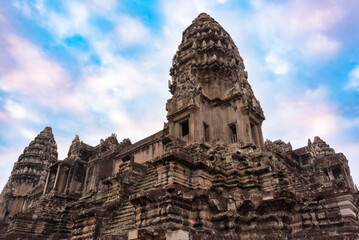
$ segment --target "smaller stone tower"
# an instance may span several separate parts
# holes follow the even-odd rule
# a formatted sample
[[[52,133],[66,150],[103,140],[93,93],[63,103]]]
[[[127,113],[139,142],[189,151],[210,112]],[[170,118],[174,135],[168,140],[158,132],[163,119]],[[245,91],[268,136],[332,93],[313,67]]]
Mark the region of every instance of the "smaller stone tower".
[[[16,213],[21,211],[31,206],[36,199],[41,196],[46,179],[46,177],[49,166],[57,161],[58,156],[56,143],[50,127],[46,127],[24,150],[23,154],[19,156],[18,160],[14,165],[11,175],[0,196],[0,201],[3,205],[0,205],[0,220],[6,220],[7,216],[12,216]]]
[[[166,107],[169,126],[169,134],[181,138],[187,142],[204,141],[211,143],[235,144],[240,143],[252,143],[259,147],[263,146],[263,139],[261,127],[264,117],[263,112],[247,80],[248,76],[242,59],[235,44],[229,35],[220,24],[207,14],[201,13],[183,33],[182,41],[173,59],[173,63],[170,72],[172,79],[169,83],[170,92],[174,95],[168,101]]]

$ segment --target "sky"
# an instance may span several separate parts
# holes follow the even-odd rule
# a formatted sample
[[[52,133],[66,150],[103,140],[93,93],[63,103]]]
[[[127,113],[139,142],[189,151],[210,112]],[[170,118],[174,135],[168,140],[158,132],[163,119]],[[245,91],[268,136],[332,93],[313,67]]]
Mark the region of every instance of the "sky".
[[[58,147],[59,159],[64,159],[73,138],[77,133],[82,141],[93,146],[113,133],[117,133],[118,141],[129,137],[133,143],[162,129],[166,118],[165,103],[171,96],[168,90],[169,71],[173,57],[181,41],[183,30],[202,12],[206,12],[218,21],[231,36],[238,48],[249,75],[248,79],[267,117],[263,124],[264,139],[274,140],[281,139],[292,144],[293,148],[304,147],[309,139],[319,136],[338,152],[343,152],[349,161],[354,182],[359,184],[359,14],[359,0],[291,0],[247,0],[174,0],[142,1],[90,0],[86,1],[72,0],[53,1],[47,0],[0,0],[0,190],[4,186],[18,157],[39,132],[51,125]]]

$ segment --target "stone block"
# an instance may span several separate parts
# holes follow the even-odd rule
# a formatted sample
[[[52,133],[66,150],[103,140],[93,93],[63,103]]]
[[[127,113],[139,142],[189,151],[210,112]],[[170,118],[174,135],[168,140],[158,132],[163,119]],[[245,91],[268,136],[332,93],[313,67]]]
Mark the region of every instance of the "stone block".
[[[177,230],[175,231],[171,231],[166,233],[166,240],[189,240],[189,232],[182,230]]]
[[[128,233],[128,240],[134,240],[138,238],[138,230],[136,229],[132,229],[134,230],[130,230]]]

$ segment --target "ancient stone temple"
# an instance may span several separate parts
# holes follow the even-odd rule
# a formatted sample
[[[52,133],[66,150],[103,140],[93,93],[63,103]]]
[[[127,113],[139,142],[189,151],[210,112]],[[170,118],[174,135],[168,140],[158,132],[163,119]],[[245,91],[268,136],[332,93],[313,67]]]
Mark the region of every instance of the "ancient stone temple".
[[[133,240],[268,239],[359,239],[358,201],[359,195],[351,177],[347,159],[343,154],[337,153],[324,141],[318,137],[301,149],[292,149],[291,145],[280,140],[264,142],[261,128],[264,114],[249,84],[243,61],[234,42],[226,31],[209,15],[201,13],[183,33],[182,41],[173,59],[169,89],[173,96],[166,104],[168,121],[162,130],[134,144],[128,139],[118,142],[116,135],[112,135],[95,146],[86,145],[76,136],[65,159],[57,161],[57,147],[50,128],[46,127],[24,151],[15,164],[9,180],[0,196],[0,239],[72,239]]]

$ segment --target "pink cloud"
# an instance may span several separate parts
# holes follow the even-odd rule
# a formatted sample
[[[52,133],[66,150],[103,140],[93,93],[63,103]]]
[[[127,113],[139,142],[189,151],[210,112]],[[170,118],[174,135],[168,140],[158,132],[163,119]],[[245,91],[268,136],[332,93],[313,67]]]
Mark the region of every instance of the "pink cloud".
[[[122,44],[127,45],[129,45],[144,44],[148,42],[149,32],[149,30],[140,20],[129,17],[124,17],[119,20],[119,21],[117,29],[117,34]]]
[[[285,20],[281,26],[285,32],[291,35],[295,36],[303,34],[312,33],[316,33],[324,31],[329,29],[339,22],[343,18],[344,12],[344,7],[335,1],[309,1],[297,0],[285,8],[283,8],[282,16],[284,15]]]
[[[80,108],[79,103],[71,90],[71,86],[69,78],[65,69],[58,63],[49,57],[37,46],[23,38],[10,32],[8,32],[1,40],[3,45],[7,45],[4,49],[7,58],[4,64],[9,66],[3,68],[1,72],[1,85],[0,87],[3,91],[15,93],[19,95],[29,97],[36,100],[45,105],[52,104],[59,107],[70,108]]]
[[[290,93],[283,93],[277,96],[276,101],[272,100],[275,105],[267,115],[267,119],[264,123],[265,135],[267,134],[271,137],[278,137],[283,138],[287,141],[293,141],[293,145],[296,147],[301,147],[306,141],[307,137],[313,137],[318,135],[326,139],[332,139],[340,133],[340,131],[337,126],[341,122],[341,118],[337,113],[335,108],[328,99],[329,94],[325,87],[320,87],[314,90],[308,90],[302,94],[291,95]]]
[[[321,58],[326,55],[329,56],[338,52],[340,48],[341,44],[337,41],[333,39],[331,39],[326,36],[322,34],[317,34],[308,39],[303,50],[303,54],[307,55],[308,56],[317,56]]]
[[[340,23],[347,13],[345,6],[345,2],[329,1],[316,1],[297,0],[284,3],[269,4],[262,2],[254,4],[256,8],[254,16],[250,16],[252,24],[250,24],[251,31],[257,32],[260,36],[265,46],[273,51],[281,50],[274,55],[284,56],[295,49],[299,49],[304,57],[312,57],[319,56],[323,59],[323,55],[329,57],[336,53],[340,50],[340,41],[333,36],[327,34]],[[285,43],[285,47],[286,53],[283,49],[283,43]]]

